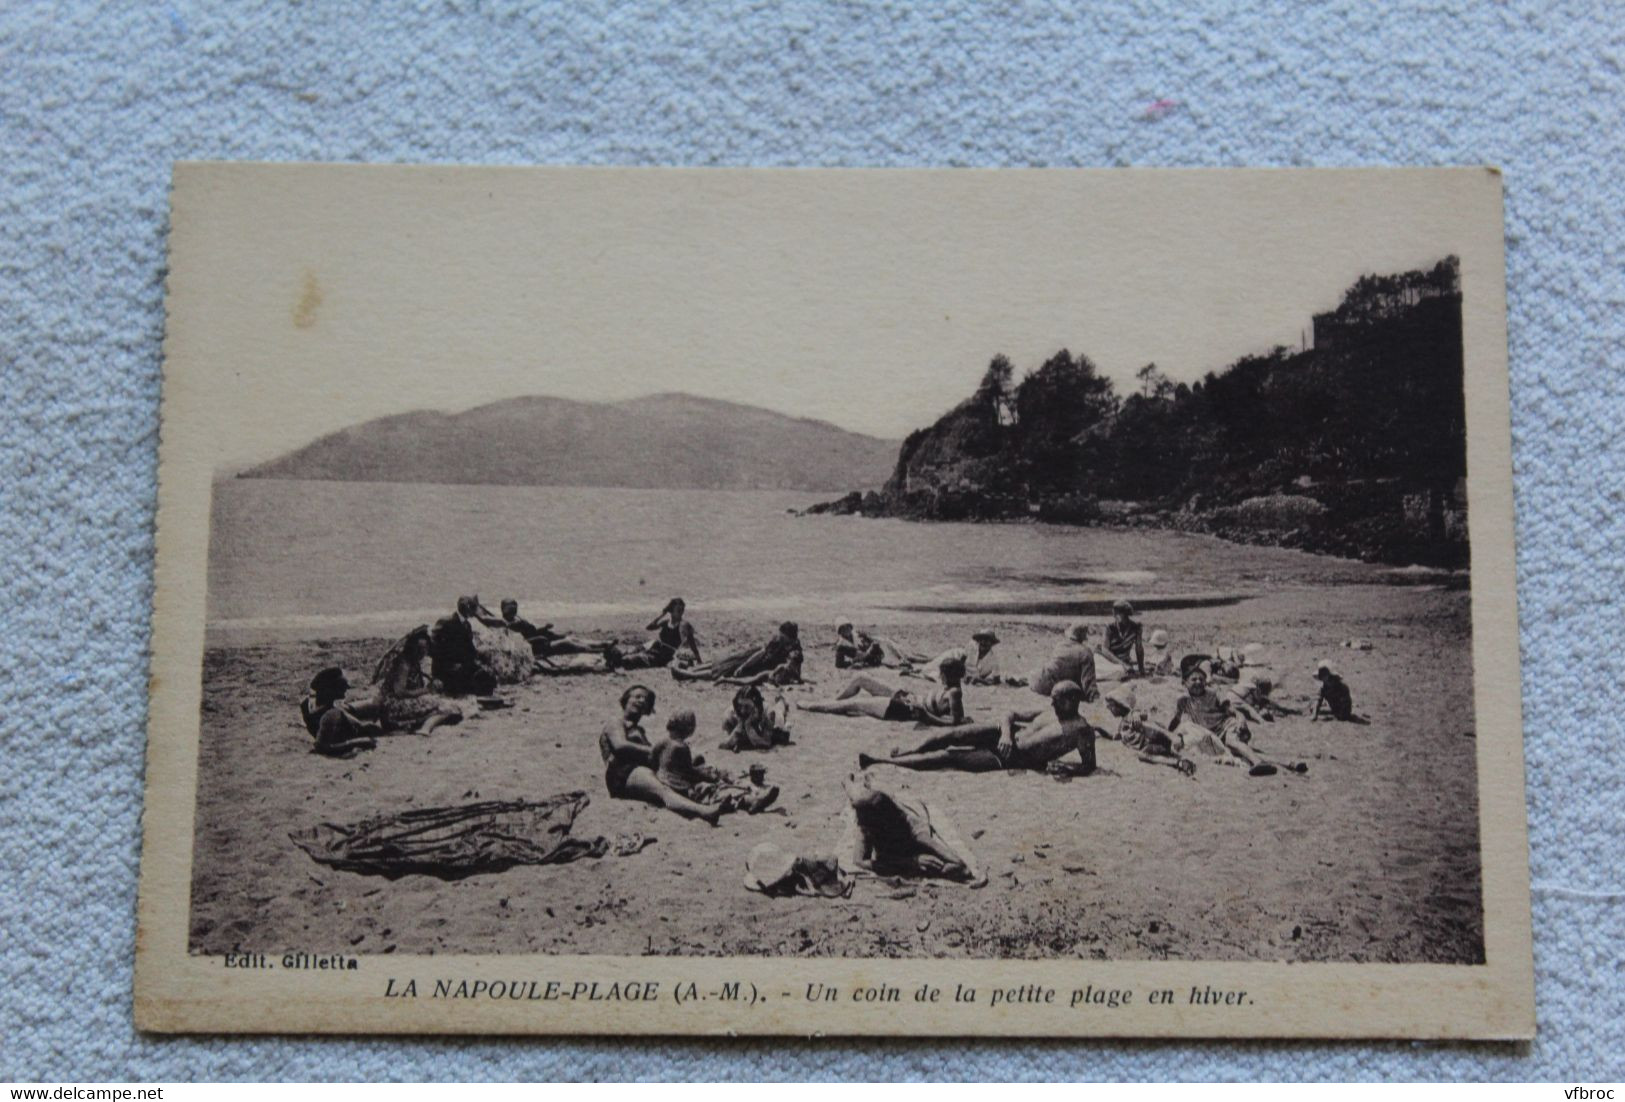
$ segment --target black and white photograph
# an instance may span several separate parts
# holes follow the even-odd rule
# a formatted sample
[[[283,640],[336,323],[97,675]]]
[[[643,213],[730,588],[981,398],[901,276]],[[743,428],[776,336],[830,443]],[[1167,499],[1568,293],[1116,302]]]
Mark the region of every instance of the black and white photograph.
[[[1498,181],[1490,173],[963,173],[362,170],[185,166],[177,171],[160,529],[156,686],[145,907],[161,891],[187,959],[222,962],[232,981],[362,969],[398,995],[388,959],[499,957],[486,976],[512,980],[503,958],[658,958],[1046,963],[1074,1007],[1117,997],[1085,968],[1102,963],[1450,966],[1469,985],[1493,962],[1528,971],[1526,869],[1502,872],[1511,918],[1495,915],[1487,822],[1523,857],[1503,332],[1475,344],[1464,317],[1501,318],[1500,226]],[[819,980],[762,993],[795,1005],[823,998]],[[911,998],[880,976],[868,1012]]]

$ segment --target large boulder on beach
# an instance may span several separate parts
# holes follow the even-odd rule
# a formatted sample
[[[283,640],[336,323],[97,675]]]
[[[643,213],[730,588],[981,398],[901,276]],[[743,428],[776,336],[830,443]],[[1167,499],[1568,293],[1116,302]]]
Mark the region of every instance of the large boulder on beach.
[[[509,684],[523,682],[531,675],[534,663],[534,656],[529,642],[517,632],[506,628],[491,627],[475,619],[471,624],[474,644],[480,663],[494,675],[499,683]]]

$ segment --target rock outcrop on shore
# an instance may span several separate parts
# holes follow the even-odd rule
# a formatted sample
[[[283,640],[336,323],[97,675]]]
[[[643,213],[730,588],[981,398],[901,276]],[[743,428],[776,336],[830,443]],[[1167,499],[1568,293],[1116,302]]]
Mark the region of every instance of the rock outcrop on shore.
[[[1170,381],[1151,363],[1139,371],[1140,390],[1123,400],[1086,357],[1061,350],[1016,384],[1011,361],[995,356],[975,393],[933,424],[905,439],[890,478],[880,491],[853,492],[805,511],[924,520],[1045,521],[1054,523],[1168,528],[1370,561],[1458,568],[1468,565],[1465,486],[1466,442],[1459,273],[1453,256],[1425,271],[1361,277],[1336,309],[1314,317],[1315,347],[1247,357],[1190,385]]]

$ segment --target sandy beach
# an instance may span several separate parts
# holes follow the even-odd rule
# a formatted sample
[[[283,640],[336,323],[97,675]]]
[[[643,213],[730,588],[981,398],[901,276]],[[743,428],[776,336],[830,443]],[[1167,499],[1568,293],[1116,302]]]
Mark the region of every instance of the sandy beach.
[[[1468,592],[1423,586],[1344,586],[1277,590],[1226,608],[1159,612],[1141,619],[1170,633],[1176,655],[1222,641],[1265,644],[1283,684],[1276,699],[1301,709],[1313,702],[1312,660],[1327,653],[1339,664],[1369,727],[1285,717],[1256,731],[1256,744],[1274,757],[1307,762],[1309,774],[1251,778],[1244,771],[1204,764],[1193,778],[1141,763],[1121,745],[1102,739],[1096,775],[1063,781],[1042,774],[871,772],[879,784],[924,798],[950,818],[990,874],[985,888],[861,879],[850,899],[769,899],[742,887],[745,857],[762,840],[802,853],[834,852],[844,828],[842,782],[861,751],[879,754],[922,737],[913,725],[797,713],[792,746],[738,758],[717,748],[732,689],[675,682],[665,670],[536,680],[504,690],[514,705],[423,736],[393,736],[349,761],[316,756],[296,710],[306,679],[321,665],[343,664],[360,689],[388,638],[211,645],[206,655],[190,926],[192,951],[795,955],[1313,961],[1475,962],[1483,959]],[[423,807],[575,791],[592,796],[574,829],[579,837],[638,831],[659,841],[636,855],[512,869],[451,882],[419,875],[390,880],[320,866],[289,840],[289,831]],[[769,813],[726,817],[718,828],[605,794],[596,734],[630,683],[647,682],[660,696],[651,735],[680,707],[698,713],[695,751],[730,770],[761,761],[783,794]],[[912,617],[897,624],[864,624],[929,653],[966,643],[971,629],[992,623],[1007,671],[1034,666],[1058,638],[1058,618]],[[791,691],[800,701],[834,695],[846,678],[833,667],[830,624],[803,620],[809,685]],[[695,603],[689,610],[708,654],[768,637],[773,619],[716,616]],[[967,688],[967,710],[979,720],[1043,703],[1025,688]],[[564,625],[580,634],[642,638],[641,623],[620,620]],[[1166,678],[1140,690],[1166,722],[1180,687]],[[1367,652],[1339,645],[1357,637],[1372,641]]]

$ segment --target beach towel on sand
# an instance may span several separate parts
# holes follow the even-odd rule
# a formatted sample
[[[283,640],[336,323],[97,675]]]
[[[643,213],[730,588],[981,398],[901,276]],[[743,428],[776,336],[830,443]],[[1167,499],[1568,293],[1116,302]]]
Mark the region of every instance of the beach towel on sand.
[[[288,836],[316,861],[343,870],[390,877],[419,874],[455,879],[481,872],[498,872],[516,865],[564,863],[587,857],[602,857],[612,846],[605,838],[570,838],[573,821],[590,800],[584,792],[570,792],[538,801],[489,801],[459,806],[418,809],[344,825],[327,823]]]

